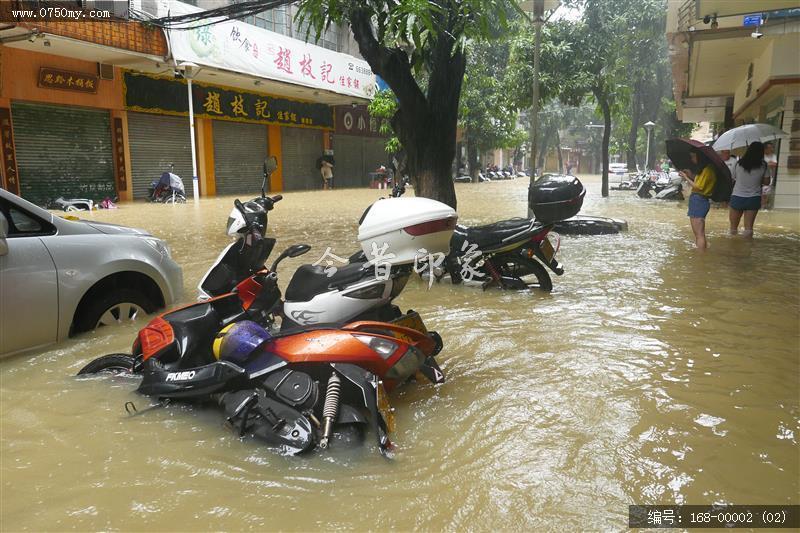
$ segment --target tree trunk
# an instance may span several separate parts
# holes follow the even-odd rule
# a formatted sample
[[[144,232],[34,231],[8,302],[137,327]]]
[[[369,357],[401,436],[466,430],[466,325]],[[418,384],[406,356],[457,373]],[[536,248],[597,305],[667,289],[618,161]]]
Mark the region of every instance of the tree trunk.
[[[558,172],[563,174],[564,169],[563,158],[560,140],[560,134],[557,128],[555,131],[555,137],[556,145],[558,160]]]
[[[415,184],[415,195],[431,198],[449,205],[455,209],[457,205],[451,167],[455,154],[459,100],[466,64],[466,58],[461,48],[455,48],[450,26],[451,22],[445,13],[436,21],[442,25],[442,33],[433,37],[437,40],[431,47],[430,68],[426,95],[423,93],[412,74],[408,55],[401,48],[389,48],[377,42],[368,10],[355,7],[349,13],[351,28],[361,54],[376,74],[382,77],[398,99],[398,110],[391,120],[391,125],[407,154],[409,171]]]
[[[611,112],[609,103],[605,93],[602,89],[596,89],[593,91],[602,111],[604,122],[601,153],[602,157],[602,170],[601,193],[602,197],[608,197],[609,193],[609,146],[611,131]]]
[[[637,84],[634,88],[634,93],[631,104],[631,126],[628,138],[626,153],[627,165],[628,171],[632,172],[636,171],[637,142],[638,138],[639,124],[641,117],[642,107],[641,84]]]
[[[478,174],[479,170],[478,165],[478,152],[477,147],[474,141],[467,135],[467,159],[469,174],[475,184],[478,182]]]
[[[539,151],[536,168],[540,169],[540,174],[544,172],[545,163],[546,159],[546,155],[549,148],[549,142],[551,134],[549,127],[547,130],[543,132],[546,135],[541,135],[539,139]]]

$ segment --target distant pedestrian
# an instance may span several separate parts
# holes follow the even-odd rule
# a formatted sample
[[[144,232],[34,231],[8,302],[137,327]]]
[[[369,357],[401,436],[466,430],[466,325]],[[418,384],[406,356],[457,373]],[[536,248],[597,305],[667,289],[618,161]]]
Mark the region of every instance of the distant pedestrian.
[[[771,141],[764,143],[764,160],[766,163],[770,173],[770,182],[762,186],[762,208],[767,209],[769,206],[775,183],[777,170],[777,157],[774,151],[774,145]]]
[[[572,162],[568,162],[566,166],[566,173],[567,175],[571,175],[573,166]]]
[[[734,170],[738,160],[735,156],[731,154],[730,150],[721,150],[717,153],[719,153],[720,157],[725,163],[728,167],[731,173],[732,179],[736,179],[734,175]]]
[[[323,158],[320,164],[320,170],[323,182],[323,190],[332,189],[333,173],[333,164],[329,161],[327,159]]]
[[[705,250],[707,246],[707,240],[705,234],[705,219],[710,208],[710,198],[716,182],[717,176],[712,164],[698,149],[692,148],[690,152],[691,161],[694,168],[684,169],[679,172],[680,176],[692,186],[688,204],[688,215],[695,238],[696,249]]]
[[[760,142],[754,142],[749,145],[745,154],[738,162],[734,169],[735,183],[730,201],[729,216],[731,234],[737,234],[740,221],[744,215],[744,228],[742,235],[747,238],[752,238],[755,218],[762,205],[762,185],[770,183],[771,177],[767,164],[764,160],[764,145]]]

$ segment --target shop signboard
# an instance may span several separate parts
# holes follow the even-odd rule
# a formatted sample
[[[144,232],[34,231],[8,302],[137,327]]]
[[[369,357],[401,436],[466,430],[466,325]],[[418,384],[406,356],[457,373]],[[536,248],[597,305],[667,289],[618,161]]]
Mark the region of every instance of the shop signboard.
[[[46,67],[41,67],[39,71],[38,86],[43,88],[64,90],[95,94],[97,90],[99,79],[97,75],[67,71]]]
[[[0,108],[0,139],[2,142],[2,150],[0,150],[3,160],[2,172],[7,190],[19,196],[20,192],[18,178],[18,170],[14,145],[13,129],[10,110],[9,108]]]
[[[313,88],[370,100],[376,91],[376,78],[366,61],[239,21],[222,19],[212,24],[212,18],[193,28],[168,32],[172,54],[178,62],[191,62],[201,66],[216,68]],[[173,16],[195,12],[202,9],[180,2],[169,2],[169,13]]]
[[[366,106],[353,106],[345,105],[335,107],[335,118],[336,122],[335,129],[336,134],[383,137],[379,130],[380,122],[371,116]]]
[[[332,108],[325,104],[299,101],[265,95],[233,88],[218,87],[194,82],[192,86],[193,103],[195,116],[207,118],[327,129],[334,128]],[[124,76],[125,107],[129,110],[177,115],[188,115],[188,94],[186,82],[125,71]]]

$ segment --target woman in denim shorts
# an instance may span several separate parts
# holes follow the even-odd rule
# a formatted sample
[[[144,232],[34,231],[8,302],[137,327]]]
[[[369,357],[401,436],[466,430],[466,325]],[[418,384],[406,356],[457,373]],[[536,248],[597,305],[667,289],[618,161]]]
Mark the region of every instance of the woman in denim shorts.
[[[744,216],[744,230],[741,234],[747,238],[752,238],[754,222],[759,210],[762,206],[762,186],[770,184],[771,175],[768,166],[764,159],[764,145],[760,142],[754,142],[749,145],[745,154],[737,163],[734,170],[735,183],[729,205],[730,234],[737,234],[740,221]]]
[[[707,158],[700,152],[694,148],[689,152],[694,169],[684,169],[678,174],[692,186],[692,190],[688,204],[688,215],[695,238],[696,248],[702,250],[707,249],[707,242],[705,234],[705,219],[710,207],[710,199],[717,177],[713,166]]]

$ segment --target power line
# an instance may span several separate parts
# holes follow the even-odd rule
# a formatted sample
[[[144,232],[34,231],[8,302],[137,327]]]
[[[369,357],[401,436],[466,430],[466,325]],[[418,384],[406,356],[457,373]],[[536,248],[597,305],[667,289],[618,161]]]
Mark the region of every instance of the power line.
[[[131,18],[165,29],[176,30],[185,30],[212,25],[225,21],[240,19],[293,3],[295,0],[251,0],[235,3],[218,8],[180,15],[153,18],[149,14],[136,10],[129,11]]]

